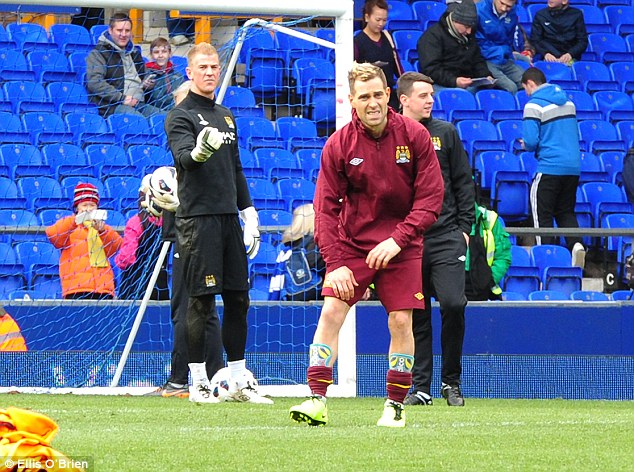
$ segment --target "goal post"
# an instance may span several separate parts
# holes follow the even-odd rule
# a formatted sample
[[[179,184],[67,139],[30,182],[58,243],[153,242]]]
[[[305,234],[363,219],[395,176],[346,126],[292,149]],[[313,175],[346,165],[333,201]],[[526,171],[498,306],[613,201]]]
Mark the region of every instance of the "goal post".
[[[137,300],[117,300],[105,303],[93,302],[86,305],[54,298],[46,301],[24,299],[18,302],[7,300],[7,305],[13,308],[27,338],[33,340],[29,359],[18,362],[4,376],[0,374],[0,391],[15,386],[23,390],[68,392],[70,387],[101,394],[117,392],[106,388],[121,385],[120,390],[128,394],[140,387],[146,391],[158,377],[165,378],[168,372],[163,368],[165,356],[158,360],[149,357],[145,347],[163,343],[163,354],[167,354],[164,342],[171,329],[169,317],[169,303],[148,300],[169,245],[163,244],[159,261],[145,267],[145,280]],[[339,128],[351,120],[347,74],[353,61],[353,0],[325,0],[316,4],[286,0],[260,1],[240,1],[230,4],[224,1],[208,0],[187,2],[187,12],[207,13],[216,20],[212,36],[229,20],[234,28],[232,38],[218,47],[223,67],[222,83],[217,93],[218,103],[224,103],[226,90],[233,84],[243,42],[251,30],[265,29],[276,35],[286,35],[334,50],[335,90],[335,128]],[[300,377],[297,364],[291,374],[285,363],[308,362],[308,336],[303,336],[316,324],[314,312],[319,303],[261,302],[255,300],[251,307],[257,322],[250,326],[250,340],[247,349],[247,360],[259,378],[262,392],[274,396],[303,396],[309,392],[305,382],[305,367]],[[352,307],[341,331],[335,383],[329,388],[329,395],[350,397],[357,395],[356,330],[356,308]],[[90,7],[102,7],[116,10],[133,8],[146,12],[182,10],[182,5],[169,1],[100,1],[90,2]],[[303,109],[295,104],[275,98],[257,106],[276,109],[274,116],[301,116]],[[334,30],[334,38],[332,42],[304,32],[312,20]],[[48,0],[46,7],[77,7],[83,5],[69,0]],[[11,381],[13,373],[24,367],[29,364],[31,378],[37,372],[35,381],[23,376]],[[159,366],[160,371],[144,377],[138,371],[148,365]],[[42,0],[25,0],[20,8],[26,12],[30,5],[43,5]],[[151,39],[144,35],[142,45],[144,56],[149,57],[148,46]],[[29,227],[29,233],[43,233],[43,227]],[[281,346],[279,353],[270,352],[271,346]],[[60,326],[60,313],[69,318]],[[272,333],[273,339],[264,339],[268,331]],[[159,35],[167,37],[167,31],[163,28]],[[12,359],[20,359],[19,354],[12,354]],[[267,367],[259,371],[260,362]],[[300,331],[299,336],[287,331]],[[176,54],[185,55],[181,48]],[[294,85],[284,84],[289,89]]]

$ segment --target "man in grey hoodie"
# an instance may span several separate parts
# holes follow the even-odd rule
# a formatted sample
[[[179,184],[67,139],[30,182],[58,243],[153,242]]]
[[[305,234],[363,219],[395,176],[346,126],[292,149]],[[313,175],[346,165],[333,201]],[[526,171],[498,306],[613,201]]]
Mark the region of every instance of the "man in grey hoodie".
[[[115,13],[110,20],[108,30],[103,33],[94,49],[89,54],[86,60],[86,86],[91,102],[96,104],[99,108],[99,112],[103,117],[107,117],[114,113],[121,113],[140,114],[147,117],[157,114],[165,114],[163,110],[145,103],[144,97],[145,91],[151,89],[155,82],[151,74],[147,74],[142,55],[134,46],[131,40],[132,34],[132,21],[126,13]]]

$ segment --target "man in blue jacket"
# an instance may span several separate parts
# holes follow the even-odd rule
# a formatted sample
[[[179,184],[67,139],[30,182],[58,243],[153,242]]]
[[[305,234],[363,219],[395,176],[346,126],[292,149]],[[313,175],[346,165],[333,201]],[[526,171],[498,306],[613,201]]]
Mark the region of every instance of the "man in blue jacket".
[[[551,228],[555,219],[559,228],[579,228],[575,213],[576,191],[578,185],[580,172],[580,150],[575,106],[559,86],[547,83],[544,73],[539,69],[532,67],[525,71],[521,79],[522,85],[529,99],[524,108],[523,123],[523,141],[525,149],[534,153],[538,161],[537,172],[530,191],[530,198],[534,223],[535,227]],[[567,245],[572,252],[573,265],[583,267],[585,260],[585,250],[578,237],[565,238]],[[537,244],[556,244],[556,239],[537,236]]]
[[[516,0],[483,0],[476,4],[478,15],[478,27],[476,36],[482,55],[487,62],[487,66],[496,80],[496,87],[506,90],[514,94],[521,88],[521,80],[523,69],[514,62],[513,51],[514,37],[519,20],[516,9]]]

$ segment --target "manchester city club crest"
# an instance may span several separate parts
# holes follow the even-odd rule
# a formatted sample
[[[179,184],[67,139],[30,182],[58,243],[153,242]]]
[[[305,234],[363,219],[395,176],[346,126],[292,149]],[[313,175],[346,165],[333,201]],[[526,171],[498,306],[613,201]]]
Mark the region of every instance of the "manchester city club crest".
[[[411,155],[408,146],[396,146],[396,163],[398,164],[409,163],[411,160]]]

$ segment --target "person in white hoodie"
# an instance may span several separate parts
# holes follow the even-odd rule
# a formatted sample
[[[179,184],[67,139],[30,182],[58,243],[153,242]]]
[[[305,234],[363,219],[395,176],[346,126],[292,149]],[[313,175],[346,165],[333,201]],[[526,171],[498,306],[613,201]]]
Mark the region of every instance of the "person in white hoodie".
[[[97,105],[102,116],[107,117],[115,113],[141,114],[146,117],[158,114],[165,114],[165,110],[144,103],[144,93],[156,84],[151,72],[146,70],[141,52],[135,47],[131,39],[132,35],[132,21],[126,13],[115,13],[110,20],[108,30],[101,35],[96,46],[89,54],[86,60],[86,86],[91,102]]]

